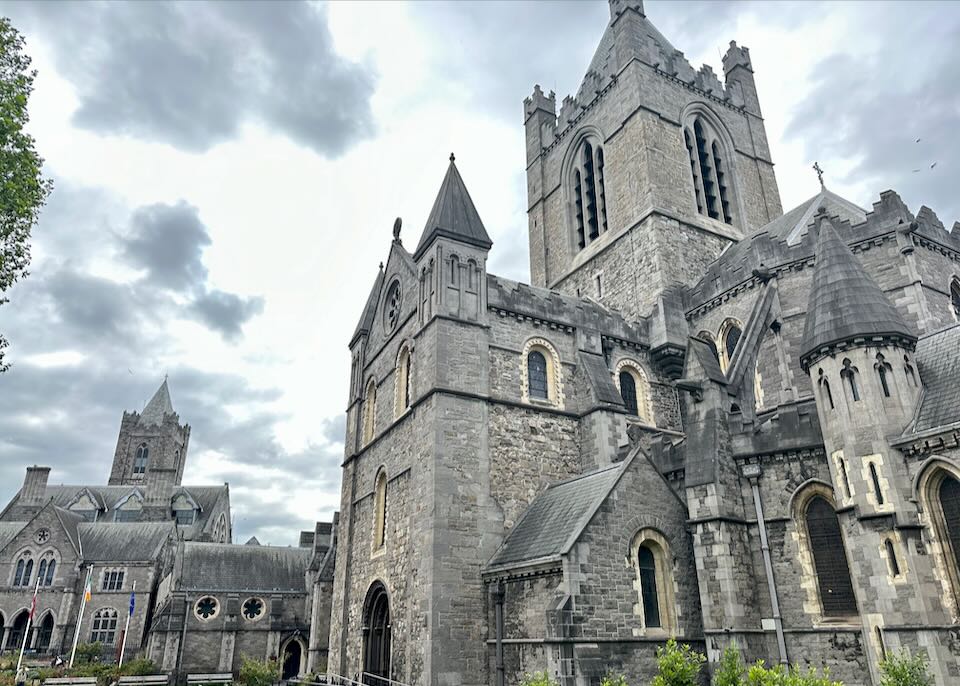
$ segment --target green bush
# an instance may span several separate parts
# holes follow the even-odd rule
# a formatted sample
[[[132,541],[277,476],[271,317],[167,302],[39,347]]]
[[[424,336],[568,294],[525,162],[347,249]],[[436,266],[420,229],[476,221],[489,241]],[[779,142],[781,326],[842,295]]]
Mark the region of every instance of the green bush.
[[[241,665],[238,676],[238,683],[244,686],[271,686],[280,680],[281,674],[280,666],[278,660],[261,660],[251,659],[244,655],[242,658]]]
[[[617,673],[610,671],[601,680],[600,686],[628,686],[625,676],[621,673]]]
[[[550,678],[546,672],[536,672],[532,674],[526,672],[520,682],[520,686],[558,686],[558,684]]]
[[[657,652],[658,673],[652,682],[652,686],[699,686],[699,674],[706,659],[704,655],[694,650],[686,643],[679,647],[675,639],[671,638],[664,647],[658,647]]]
[[[99,660],[101,656],[103,649],[102,643],[98,641],[93,643],[80,643],[76,648],[75,664],[80,663],[89,663],[95,660]]]
[[[739,650],[737,648],[736,644],[730,644],[725,648],[719,665],[714,675],[713,686],[743,686],[746,669],[741,659]]]
[[[843,686],[840,682],[831,680],[827,669],[821,674],[812,668],[802,673],[797,665],[790,668],[780,665],[767,669],[761,659],[748,670],[746,685],[751,686]]]
[[[890,654],[880,662],[881,680],[881,686],[933,686],[934,681],[928,670],[928,658],[922,653],[912,656],[909,651],[905,650],[895,654]]]
[[[160,669],[152,660],[145,658],[135,658],[123,664],[120,670],[121,674],[129,676],[139,676],[156,674],[160,673]]]

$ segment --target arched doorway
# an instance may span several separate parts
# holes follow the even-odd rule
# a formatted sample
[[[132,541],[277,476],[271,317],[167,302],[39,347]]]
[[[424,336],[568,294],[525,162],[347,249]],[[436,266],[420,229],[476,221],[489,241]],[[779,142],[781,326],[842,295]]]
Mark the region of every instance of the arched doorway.
[[[49,652],[55,621],[52,614],[48,612],[40,623],[37,630],[37,635],[35,648],[38,653],[45,653]]]
[[[364,629],[365,646],[364,651],[364,682],[373,686],[384,686],[390,677],[391,653],[391,632],[389,602],[386,590],[382,583],[376,582],[369,591],[366,606]]]
[[[23,640],[28,618],[28,610],[23,610],[14,620],[8,633],[6,648],[8,650],[19,650]]]
[[[302,671],[303,646],[297,638],[291,638],[286,644],[283,651],[282,679],[286,680],[293,679],[300,675]]]

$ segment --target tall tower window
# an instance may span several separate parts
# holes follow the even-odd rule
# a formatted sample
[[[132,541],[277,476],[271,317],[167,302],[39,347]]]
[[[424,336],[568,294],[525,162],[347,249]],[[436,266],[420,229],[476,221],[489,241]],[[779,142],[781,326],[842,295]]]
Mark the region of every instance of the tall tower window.
[[[951,307],[953,314],[956,319],[960,320],[960,278],[953,278],[950,289],[950,295]]]
[[[684,144],[689,160],[697,212],[710,218],[731,225],[735,223],[736,216],[732,183],[733,179],[730,152],[717,132],[702,113],[695,113],[686,120],[683,129]]]
[[[876,500],[877,505],[882,505],[885,503],[883,493],[881,486],[875,464],[871,462],[869,465],[869,472],[872,486]]]
[[[806,510],[806,526],[811,548],[823,612],[825,616],[848,616],[857,612],[856,603],[839,522],[832,505],[822,496],[816,495],[811,498]]]
[[[853,365],[849,359],[844,359],[842,368],[840,373],[847,387],[852,400],[856,402],[860,400],[860,394],[858,380],[858,369]]]
[[[141,475],[145,474],[147,464],[149,455],[149,450],[146,443],[141,443],[138,447],[135,456],[133,467],[133,475]]]
[[[875,365],[883,393],[885,397],[891,397],[891,389],[890,387],[892,371],[892,366],[886,362],[884,356],[879,352],[876,357],[877,361]]]
[[[645,627],[652,628],[661,626],[659,598],[657,583],[657,573],[655,555],[647,544],[639,546],[638,553],[638,564],[640,579],[641,594]]]
[[[603,151],[597,139],[590,138],[582,141],[574,159],[574,166],[570,178],[577,246],[581,249],[599,237],[607,228],[605,165]]]

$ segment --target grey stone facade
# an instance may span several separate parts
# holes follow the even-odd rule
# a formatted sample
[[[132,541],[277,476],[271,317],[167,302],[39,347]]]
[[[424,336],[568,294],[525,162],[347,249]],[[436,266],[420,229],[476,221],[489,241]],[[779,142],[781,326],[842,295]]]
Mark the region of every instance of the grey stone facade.
[[[725,646],[734,641],[746,659],[825,667],[847,684],[878,684],[878,662],[887,650],[925,651],[939,685],[960,678],[959,527],[949,495],[960,474],[960,327],[949,284],[960,277],[960,223],[948,232],[928,207],[914,214],[889,190],[867,211],[827,190],[783,214],[747,49],[730,43],[722,82],[707,66],[698,71],[651,25],[639,0],[610,0],[611,19],[578,93],[561,104],[537,87],[524,103],[532,286],[485,273],[490,241],[453,160],[415,251],[405,249],[398,228],[350,343],[352,366],[336,565],[332,583],[329,671],[350,676],[365,672],[411,684],[509,684],[531,671],[546,670],[568,685],[592,684],[612,668],[634,683],[647,683],[655,669],[654,648],[674,635],[706,652],[712,669]]]

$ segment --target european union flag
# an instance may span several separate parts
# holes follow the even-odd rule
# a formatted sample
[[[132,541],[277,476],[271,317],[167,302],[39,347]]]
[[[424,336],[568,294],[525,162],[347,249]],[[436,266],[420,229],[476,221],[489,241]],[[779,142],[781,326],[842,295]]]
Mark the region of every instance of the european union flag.
[[[135,606],[135,595],[133,591],[132,591],[130,595],[129,610],[129,615],[132,616],[134,612]]]

